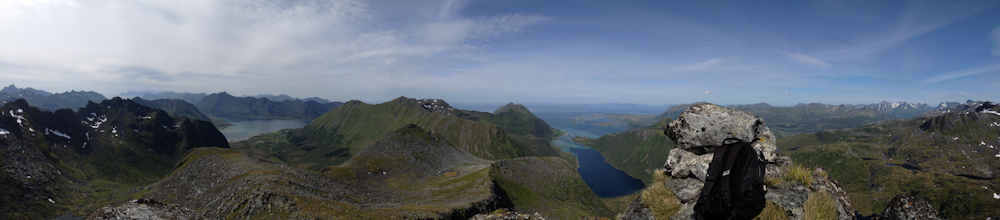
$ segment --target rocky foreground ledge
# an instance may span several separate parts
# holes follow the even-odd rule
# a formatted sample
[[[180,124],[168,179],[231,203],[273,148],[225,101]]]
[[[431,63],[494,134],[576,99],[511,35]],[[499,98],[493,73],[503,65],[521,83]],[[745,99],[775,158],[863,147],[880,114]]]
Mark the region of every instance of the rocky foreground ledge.
[[[148,199],[137,199],[118,206],[107,206],[99,209],[85,218],[89,220],[108,220],[131,219],[158,219],[181,220],[200,220],[206,218],[193,210],[182,207],[175,204],[163,204],[154,200]]]
[[[856,218],[848,197],[836,181],[828,178],[825,171],[820,168],[813,170],[793,166],[791,159],[776,152],[776,140],[763,119],[750,113],[705,103],[691,106],[665,128],[664,132],[677,146],[671,149],[661,174],[663,180],[652,184],[662,184],[670,191],[665,194],[657,194],[643,193],[618,219],[673,219],[678,220],[693,219],[694,207],[701,192],[715,148],[728,138],[737,138],[749,143],[764,155],[767,161],[766,181],[768,186],[766,197],[767,205],[759,217],[779,219],[804,219],[806,215],[820,215],[828,219],[852,220]],[[646,189],[660,187],[655,185]]]

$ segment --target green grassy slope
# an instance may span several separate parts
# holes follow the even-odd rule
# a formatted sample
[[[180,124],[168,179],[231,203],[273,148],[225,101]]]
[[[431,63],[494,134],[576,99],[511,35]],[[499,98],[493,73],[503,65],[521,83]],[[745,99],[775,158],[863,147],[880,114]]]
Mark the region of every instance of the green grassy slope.
[[[303,128],[280,134],[272,134],[271,139],[255,138],[236,144],[236,148],[262,153],[266,150],[269,155],[278,150],[284,153],[267,157],[281,157],[284,161],[317,169],[328,166],[340,164],[365,147],[394,130],[409,124],[414,124],[425,130],[437,133],[459,148],[477,157],[490,160],[531,156],[557,156],[557,152],[544,138],[531,135],[511,135],[508,131],[525,134],[545,132],[547,130],[527,131],[518,130],[515,122],[526,121],[520,118],[479,113],[454,109],[440,100],[419,100],[402,97],[376,106],[358,101],[351,101],[325,114]],[[497,125],[486,121],[491,120],[503,123]],[[466,120],[462,116],[479,121]],[[267,145],[275,142],[279,145]]]
[[[505,194],[509,197],[516,210],[523,213],[530,213],[537,212],[552,219],[579,219],[584,216],[599,216],[610,217],[614,213],[604,203],[585,183],[575,169],[574,165],[561,158],[555,157],[527,157],[494,162],[490,167],[490,176],[494,178],[499,186],[505,190]]]
[[[878,214],[897,193],[904,192],[924,197],[944,216],[951,219],[983,219],[987,217],[1000,215],[1000,200],[993,198],[994,193],[1000,192],[1000,182],[997,178],[1000,170],[1000,138],[1000,127],[993,124],[1000,121],[1000,116],[984,113],[950,113],[932,118],[899,119],[877,124],[848,129],[801,134],[779,139],[777,145],[781,153],[789,155],[798,163],[808,166],[821,166],[827,168],[830,176],[837,180],[848,193],[856,210],[863,215]]]

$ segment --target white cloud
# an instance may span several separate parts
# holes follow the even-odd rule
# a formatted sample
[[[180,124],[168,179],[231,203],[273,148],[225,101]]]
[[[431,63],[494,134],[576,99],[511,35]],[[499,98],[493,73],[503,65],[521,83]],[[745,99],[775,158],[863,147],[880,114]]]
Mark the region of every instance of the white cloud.
[[[237,1],[217,0],[193,1],[154,0],[144,1],[10,1],[0,0],[0,79],[29,78],[54,90],[111,88],[124,90],[154,87],[180,91],[213,92],[224,90],[260,91],[261,83],[283,89],[272,93],[293,93],[297,90],[328,88],[331,81],[342,82],[337,88],[364,90],[383,90],[388,85],[408,85],[414,82],[429,84],[448,79],[426,70],[434,67],[422,61],[458,51],[465,53],[494,39],[523,32],[527,26],[548,20],[546,16],[515,13],[481,17],[462,17],[459,12],[465,5],[463,1],[432,2],[422,9],[430,11],[424,16],[413,14],[397,17],[391,8],[372,8],[373,2],[354,0],[316,0],[294,1],[260,0]],[[221,80],[229,82],[224,88],[216,84]]]
[[[934,83],[955,78],[986,73],[1000,70],[1000,64],[996,64],[994,65],[988,66],[976,69],[953,72],[925,79],[920,82],[922,83]]]
[[[785,51],[781,51],[785,56],[792,60],[806,64],[812,67],[821,68],[830,68],[831,65],[819,59],[812,57],[796,52]]]
[[[994,47],[991,51],[992,54],[996,56],[1000,56],[1000,26],[996,26],[991,32],[990,37],[991,35],[991,40],[995,46]]]
[[[715,59],[708,60],[700,63],[675,69],[675,71],[680,71],[695,70],[704,68],[716,65],[719,63],[719,59],[715,57]]]
[[[786,96],[790,95],[790,93],[788,92],[783,92],[782,94]]]
[[[701,93],[704,95],[708,95],[712,94],[712,91],[705,91]]]

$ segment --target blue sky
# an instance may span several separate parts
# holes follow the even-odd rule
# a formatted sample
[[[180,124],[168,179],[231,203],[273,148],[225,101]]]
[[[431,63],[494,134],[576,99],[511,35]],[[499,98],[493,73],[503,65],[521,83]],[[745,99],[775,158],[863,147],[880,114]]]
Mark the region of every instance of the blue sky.
[[[1000,6],[994,1],[504,1],[354,1],[350,0],[296,1],[182,1],[168,0],[124,1],[0,0],[0,83],[28,86],[53,92],[73,90],[96,91],[109,96],[135,90],[247,94],[283,94],[343,101],[354,99],[377,104],[401,96],[471,103],[635,103],[658,105],[707,101],[722,104],[769,103],[779,105],[814,102],[837,104],[876,103],[884,100],[929,103],[970,99],[1000,101]]]

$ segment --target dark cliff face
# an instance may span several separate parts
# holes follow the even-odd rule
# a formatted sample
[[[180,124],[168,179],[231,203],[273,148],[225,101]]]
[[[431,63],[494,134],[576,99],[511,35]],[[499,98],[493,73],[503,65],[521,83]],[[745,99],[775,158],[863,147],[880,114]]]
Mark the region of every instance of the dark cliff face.
[[[91,102],[76,112],[68,109],[61,109],[54,112],[38,110],[23,99],[3,105],[0,109],[0,152],[4,157],[1,166],[5,168],[0,174],[0,187],[11,190],[0,193],[0,214],[0,219],[32,219],[47,218],[54,214],[84,210],[116,198],[103,198],[86,197],[95,190],[102,190],[106,187],[151,183],[167,174],[179,158],[192,148],[205,146],[228,147],[225,138],[210,122],[171,117],[162,110],[150,108],[128,100],[116,98],[98,104]],[[92,182],[102,182],[95,186]]]

